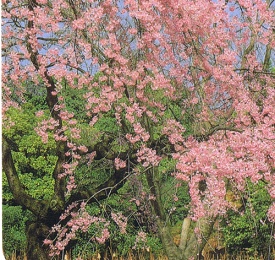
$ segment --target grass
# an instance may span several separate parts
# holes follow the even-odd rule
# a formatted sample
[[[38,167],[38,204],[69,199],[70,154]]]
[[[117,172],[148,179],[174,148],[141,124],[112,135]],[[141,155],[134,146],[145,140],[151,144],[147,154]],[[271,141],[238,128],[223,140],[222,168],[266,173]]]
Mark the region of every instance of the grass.
[[[106,251],[105,255],[101,255],[97,252],[94,256],[83,258],[86,260],[100,260],[104,259],[109,260],[167,260],[169,259],[165,256],[160,255],[158,258],[155,258],[152,252],[146,253],[146,257],[143,252],[138,253],[137,255],[133,255],[132,251],[130,249],[127,258],[120,257],[116,255],[116,253],[111,252],[108,257]],[[265,258],[262,256],[251,256],[244,252],[240,252],[237,256],[231,256],[226,253],[219,255],[219,256],[214,254],[206,253],[205,254],[203,260],[274,260],[275,258],[275,249],[273,248],[272,252],[269,258]],[[11,256],[8,258],[5,259],[7,260],[28,260],[24,252],[13,252]],[[71,252],[69,251],[64,254],[56,258],[56,260],[74,260],[76,259],[71,257]]]

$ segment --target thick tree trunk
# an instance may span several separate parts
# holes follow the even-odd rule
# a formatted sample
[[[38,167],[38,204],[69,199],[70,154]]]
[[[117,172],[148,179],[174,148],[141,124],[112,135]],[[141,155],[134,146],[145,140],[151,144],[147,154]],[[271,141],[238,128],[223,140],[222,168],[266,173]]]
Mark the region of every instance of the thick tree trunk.
[[[163,223],[163,221],[159,220],[157,220],[157,224],[161,241],[164,248],[167,256],[169,260],[176,260],[183,259],[182,256],[182,254],[178,247],[174,244],[173,238],[171,234],[170,227],[167,223]]]
[[[200,259],[201,254],[203,249],[207,242],[212,232],[215,220],[214,218],[206,217],[201,217],[197,222],[196,228],[197,227],[198,227],[200,232],[197,234],[193,233],[188,241],[185,249],[183,253],[184,257],[184,259],[188,259],[194,257],[194,259]]]
[[[166,222],[166,224],[159,220],[157,222],[160,237],[167,256],[169,260],[187,260],[192,258],[195,260],[201,259],[201,255],[202,251],[206,244],[212,232],[214,223],[214,219],[209,218],[205,217],[198,219],[197,226],[200,230],[199,234],[192,233],[191,237],[187,241],[187,236],[190,224],[191,223],[184,223],[182,231],[182,238],[179,247],[176,246],[171,235],[170,227]]]
[[[6,175],[9,185],[10,188],[14,198],[18,204],[25,207],[34,213],[36,216],[45,214],[44,209],[45,211],[45,207],[46,201],[44,200],[39,201],[33,198],[28,194],[27,194],[22,185],[20,181],[14,165],[12,156],[10,148],[8,142],[3,137],[2,144],[2,167],[3,171]]]
[[[200,259],[200,255],[212,232],[214,223],[214,219],[207,217],[203,217],[198,220],[197,225],[200,231],[198,235],[194,232],[188,240],[188,232],[191,224],[191,220],[186,218],[183,223],[181,235],[181,241],[179,246],[176,245],[173,240],[170,229],[170,225],[164,210],[163,205],[161,198],[161,194],[158,180],[153,170],[147,170],[146,175],[147,181],[150,188],[151,193],[155,195],[156,199],[150,202],[154,213],[156,217],[156,221],[158,228],[159,236],[167,256],[169,260],[187,260],[191,258],[195,260]]]
[[[49,256],[49,247],[44,245],[43,242],[46,238],[50,229],[49,227],[44,224],[40,222],[32,222],[32,223],[28,225],[26,229],[27,241],[27,248],[26,252],[28,260],[48,260],[52,258],[50,257]]]
[[[152,194],[155,195],[156,199],[151,201],[151,205],[153,210],[153,212],[156,217],[156,221],[158,228],[158,233],[167,256],[168,256],[169,260],[174,260],[181,259],[180,254],[180,252],[175,244],[174,244],[172,236],[170,231],[170,227],[169,223],[166,218],[166,216],[161,199],[161,194],[160,192],[159,181],[157,177],[153,167],[153,169],[146,172],[146,176],[149,187]]]
[[[173,239],[171,235],[170,226],[166,224],[166,225],[159,220],[157,222],[160,237],[167,256],[169,260],[187,260],[192,258],[195,260],[201,259],[201,255],[202,251],[208,240],[212,232],[214,223],[214,219],[204,217],[198,220],[197,225],[200,229],[200,233],[198,234],[193,233],[187,241],[187,235],[190,224],[188,227],[189,223],[185,223],[185,226],[183,225],[182,235],[184,239],[183,239],[178,247],[174,244]],[[199,240],[200,237],[200,242]],[[184,245],[185,242],[185,247]]]
[[[184,252],[184,251],[186,248],[187,243],[188,239],[188,232],[190,227],[191,221],[191,219],[189,218],[185,218],[182,225],[181,238],[179,246],[180,250]]]
[[[53,177],[55,181],[54,190],[54,194],[50,200],[39,200],[34,198],[27,193],[21,183],[13,162],[12,154],[8,143],[3,136],[2,149],[2,161],[3,171],[6,175],[12,193],[17,205],[20,205],[32,212],[36,218],[36,222],[30,222],[27,226],[26,232],[27,238],[27,259],[29,260],[50,259],[48,255],[49,253],[49,247],[44,245],[43,242],[49,234],[50,228],[59,221],[59,217],[70,203],[77,200],[88,199],[93,196],[96,201],[106,199],[111,191],[116,192],[123,184],[125,182],[127,173],[125,169],[115,170],[113,175],[98,187],[83,193],[80,191],[73,192],[70,200],[66,202],[64,194],[66,190],[66,182],[65,178],[59,179],[57,175],[63,171],[62,165],[66,159],[64,155],[64,150],[66,149],[63,144],[59,142],[57,152],[58,158],[53,173]]]
[[[59,215],[63,212],[64,208],[64,195],[60,196],[60,190],[56,187],[56,192],[50,200],[39,200],[34,198],[27,193],[23,187],[20,181],[16,170],[14,164],[10,148],[8,143],[3,137],[2,144],[2,161],[3,171],[6,176],[12,193],[15,200],[18,204],[31,211],[36,217],[36,221],[34,222],[27,223],[26,233],[27,237],[27,259],[29,260],[50,259],[48,255],[49,254],[48,247],[44,246],[43,242],[49,233],[50,227],[57,223]],[[59,189],[63,190],[64,183],[62,186],[59,180]]]

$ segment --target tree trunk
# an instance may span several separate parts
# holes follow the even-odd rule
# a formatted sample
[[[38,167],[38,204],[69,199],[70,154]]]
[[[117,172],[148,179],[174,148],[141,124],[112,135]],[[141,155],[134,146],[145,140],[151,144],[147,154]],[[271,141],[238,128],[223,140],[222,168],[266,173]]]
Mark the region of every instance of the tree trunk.
[[[52,258],[49,255],[49,247],[43,244],[44,238],[45,240],[47,236],[50,229],[49,227],[44,224],[40,222],[32,222],[32,223],[28,225],[26,229],[27,241],[27,248],[26,252],[28,260],[48,260]]]
[[[161,194],[159,185],[159,181],[154,170],[158,168],[155,167],[154,168],[147,171],[146,174],[147,181],[151,192],[156,198],[155,200],[151,200],[151,204],[153,211],[153,212],[156,217],[156,221],[158,229],[159,236],[167,256],[168,256],[169,260],[174,260],[181,259],[180,255],[180,251],[179,251],[177,246],[174,244],[172,236],[170,231],[170,227],[169,223],[166,218],[166,216],[161,199]]]
[[[200,259],[202,251],[208,240],[212,232],[215,220],[215,218],[205,217],[201,217],[197,222],[196,228],[197,227],[198,227],[200,232],[197,234],[193,233],[187,243],[187,245],[183,253],[184,255],[184,259],[188,259],[194,257],[194,259]]]
[[[27,237],[27,259],[30,260],[49,259],[49,248],[43,245],[43,242],[46,238],[49,233],[50,227],[57,223],[60,215],[64,210],[64,195],[62,196],[59,195],[60,191],[56,188],[56,192],[50,200],[39,200],[34,198],[28,194],[23,187],[20,181],[16,170],[14,164],[10,148],[8,143],[3,137],[2,144],[2,160],[3,172],[5,172],[11,191],[15,200],[18,204],[31,211],[36,217],[36,221],[27,223],[26,233]],[[63,187],[59,187],[59,189],[63,189]],[[59,185],[61,182],[59,180]]]
[[[157,220],[158,232],[163,246],[167,256],[169,260],[176,260],[183,259],[182,256],[182,254],[178,247],[174,244],[173,238],[171,234],[170,227],[168,224],[169,223],[163,223],[163,221],[159,220]]]
[[[203,217],[199,219],[196,226],[198,227],[200,231],[197,235],[194,231],[189,240],[188,239],[188,233],[191,222],[191,220],[186,218],[183,223],[181,235],[181,241],[179,247],[174,243],[173,238],[171,234],[170,225],[164,210],[163,205],[161,198],[160,185],[153,167],[153,170],[147,170],[146,175],[147,181],[150,188],[151,193],[155,195],[156,199],[151,201],[153,212],[156,217],[156,221],[158,229],[159,236],[161,240],[164,249],[169,260],[187,260],[191,258],[195,260],[199,259],[202,251],[210,236],[212,232],[214,223],[214,219],[207,217]]]
[[[182,225],[181,238],[179,246],[180,250],[184,252],[184,251],[186,248],[187,243],[188,239],[188,232],[190,227],[191,221],[191,219],[189,218],[185,218]]]

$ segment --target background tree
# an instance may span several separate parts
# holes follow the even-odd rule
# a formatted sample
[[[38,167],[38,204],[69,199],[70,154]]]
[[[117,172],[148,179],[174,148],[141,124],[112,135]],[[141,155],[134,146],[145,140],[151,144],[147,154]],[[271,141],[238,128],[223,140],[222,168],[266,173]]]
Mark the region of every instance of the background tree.
[[[93,242],[103,243],[110,235],[106,218],[92,216],[85,208],[87,203],[107,198],[109,194],[121,188],[128,176],[134,174],[142,176],[151,197],[150,204],[157,225],[159,237],[169,259],[187,259],[200,254],[212,230],[216,217],[224,214],[231,206],[225,196],[228,189],[243,192],[247,178],[256,183],[263,180],[272,199],[274,199],[274,73],[269,70],[270,61],[274,65],[273,55],[274,41],[274,18],[273,1],[152,1],[64,1],[29,0],[25,1],[3,1],[3,66],[3,129],[13,128],[14,124],[9,114],[13,106],[24,110],[25,97],[23,93],[32,86],[43,86],[48,110],[47,114],[42,110],[36,112],[36,116],[40,118],[34,128],[45,144],[54,138],[56,163],[51,174],[54,185],[50,198],[36,198],[29,193],[18,176],[13,157],[11,140],[3,132],[3,169],[15,201],[32,212],[37,219],[28,227],[28,259],[48,259],[46,244],[50,244],[51,254],[59,254],[80,231],[94,230]],[[165,173],[161,168],[162,162],[168,159],[175,162],[174,177],[181,183],[188,183],[191,202],[188,214],[183,223],[181,240],[179,246],[172,243],[170,223],[163,201],[162,180]],[[108,164],[109,174],[94,185],[86,185],[79,179],[80,189],[76,188],[75,172],[82,165],[93,161]],[[76,114],[70,111],[77,96],[68,95],[67,89],[78,90],[86,100],[86,115],[81,108]],[[111,216],[124,234],[126,221],[123,215],[112,212]],[[187,235],[191,219],[198,223],[189,240]],[[274,201],[268,211],[269,221],[274,222],[275,206]],[[105,122],[106,117],[113,118],[111,128]],[[137,242],[147,242],[142,232]],[[80,126],[80,119],[87,123],[86,127]],[[103,72],[99,77],[93,77],[97,71]],[[45,240],[52,226],[50,237]],[[84,174],[85,179],[92,177]],[[76,116],[82,114],[81,119]],[[85,134],[90,138],[83,138]]]

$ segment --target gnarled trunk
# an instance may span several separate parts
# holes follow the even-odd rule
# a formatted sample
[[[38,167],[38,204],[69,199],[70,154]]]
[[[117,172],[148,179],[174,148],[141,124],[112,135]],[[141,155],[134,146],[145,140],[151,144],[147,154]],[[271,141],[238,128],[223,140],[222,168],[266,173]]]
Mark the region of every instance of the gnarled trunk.
[[[32,222],[32,223],[28,225],[26,229],[27,241],[27,248],[26,252],[28,260],[46,260],[50,259],[49,254],[49,247],[43,244],[44,238],[45,240],[47,236],[50,229],[50,228],[43,223],[41,222]]]
[[[2,164],[4,173],[6,174],[10,189],[16,202],[17,203],[31,211],[36,217],[36,221],[34,222],[27,223],[26,233],[27,235],[27,259],[30,260],[45,259],[45,260],[49,259],[49,252],[48,247],[44,246],[43,243],[49,233],[50,227],[58,221],[58,216],[63,212],[65,204],[64,201],[64,195],[59,196],[62,194],[61,190],[64,190],[64,184],[59,179],[59,186],[55,188],[55,193],[51,200],[39,200],[34,198],[27,193],[23,187],[20,181],[16,170],[14,164],[10,148],[8,143],[3,137],[2,148],[3,153],[2,160]],[[60,165],[57,164],[56,169],[60,168]]]
[[[202,217],[197,221],[197,225],[195,225],[199,228],[199,232],[197,235],[194,231],[187,243],[186,247],[183,252],[184,258],[182,259],[188,259],[192,257],[196,257],[193,259],[200,259],[201,254],[203,249],[207,242],[212,232],[215,220],[215,218],[206,217]]]
[[[197,223],[197,227],[199,227],[200,233],[196,234],[194,231],[188,240],[187,237],[191,221],[189,218],[188,223],[184,222],[181,234],[181,241],[178,247],[174,242],[171,233],[170,226],[166,223],[164,223],[158,219],[156,223],[158,227],[160,237],[167,256],[169,260],[187,260],[192,258],[195,260],[201,259],[201,255],[202,251],[206,244],[212,232],[214,223],[214,218],[212,219],[208,217],[201,217]]]
[[[47,200],[40,200],[34,198],[28,194],[22,185],[14,165],[12,155],[8,141],[3,136],[2,148],[3,154],[2,159],[3,171],[7,177],[8,182],[16,204],[20,205],[29,210],[34,214],[36,220],[27,224],[26,232],[27,238],[27,246],[26,250],[28,260],[52,259],[49,256],[49,247],[42,242],[48,237],[51,227],[56,224],[59,220],[60,215],[64,212],[65,208],[74,201],[78,200],[87,199],[93,196],[96,201],[105,199],[110,191],[115,192],[123,185],[127,173],[125,169],[115,170],[112,176],[97,187],[83,192],[78,190],[73,192],[69,200],[65,202],[65,198],[64,194],[66,190],[66,182],[65,178],[58,179],[59,173],[62,173],[63,169],[62,165],[65,161],[65,157],[62,152],[62,150],[66,150],[62,144],[59,145],[59,150],[57,154],[59,158],[56,163],[53,175],[55,182],[54,189],[54,193],[51,199]]]
[[[214,219],[208,217],[204,217],[200,218],[197,222],[197,227],[199,228],[199,232],[197,235],[194,231],[188,240],[188,234],[191,222],[191,220],[187,218],[184,221],[182,226],[181,239],[179,246],[174,243],[173,238],[171,234],[170,225],[164,210],[160,191],[159,182],[156,177],[154,169],[146,171],[146,176],[148,184],[150,188],[151,193],[155,195],[156,199],[150,202],[154,213],[156,217],[156,221],[160,238],[165,251],[167,256],[169,260],[187,260],[193,258],[194,260],[199,259],[203,249],[209,238],[212,232],[214,223]]]
[[[156,222],[158,227],[159,233],[160,238],[165,251],[167,256],[169,260],[176,260],[183,259],[181,250],[174,244],[173,238],[171,234],[170,227],[168,224],[160,220],[157,220]]]

